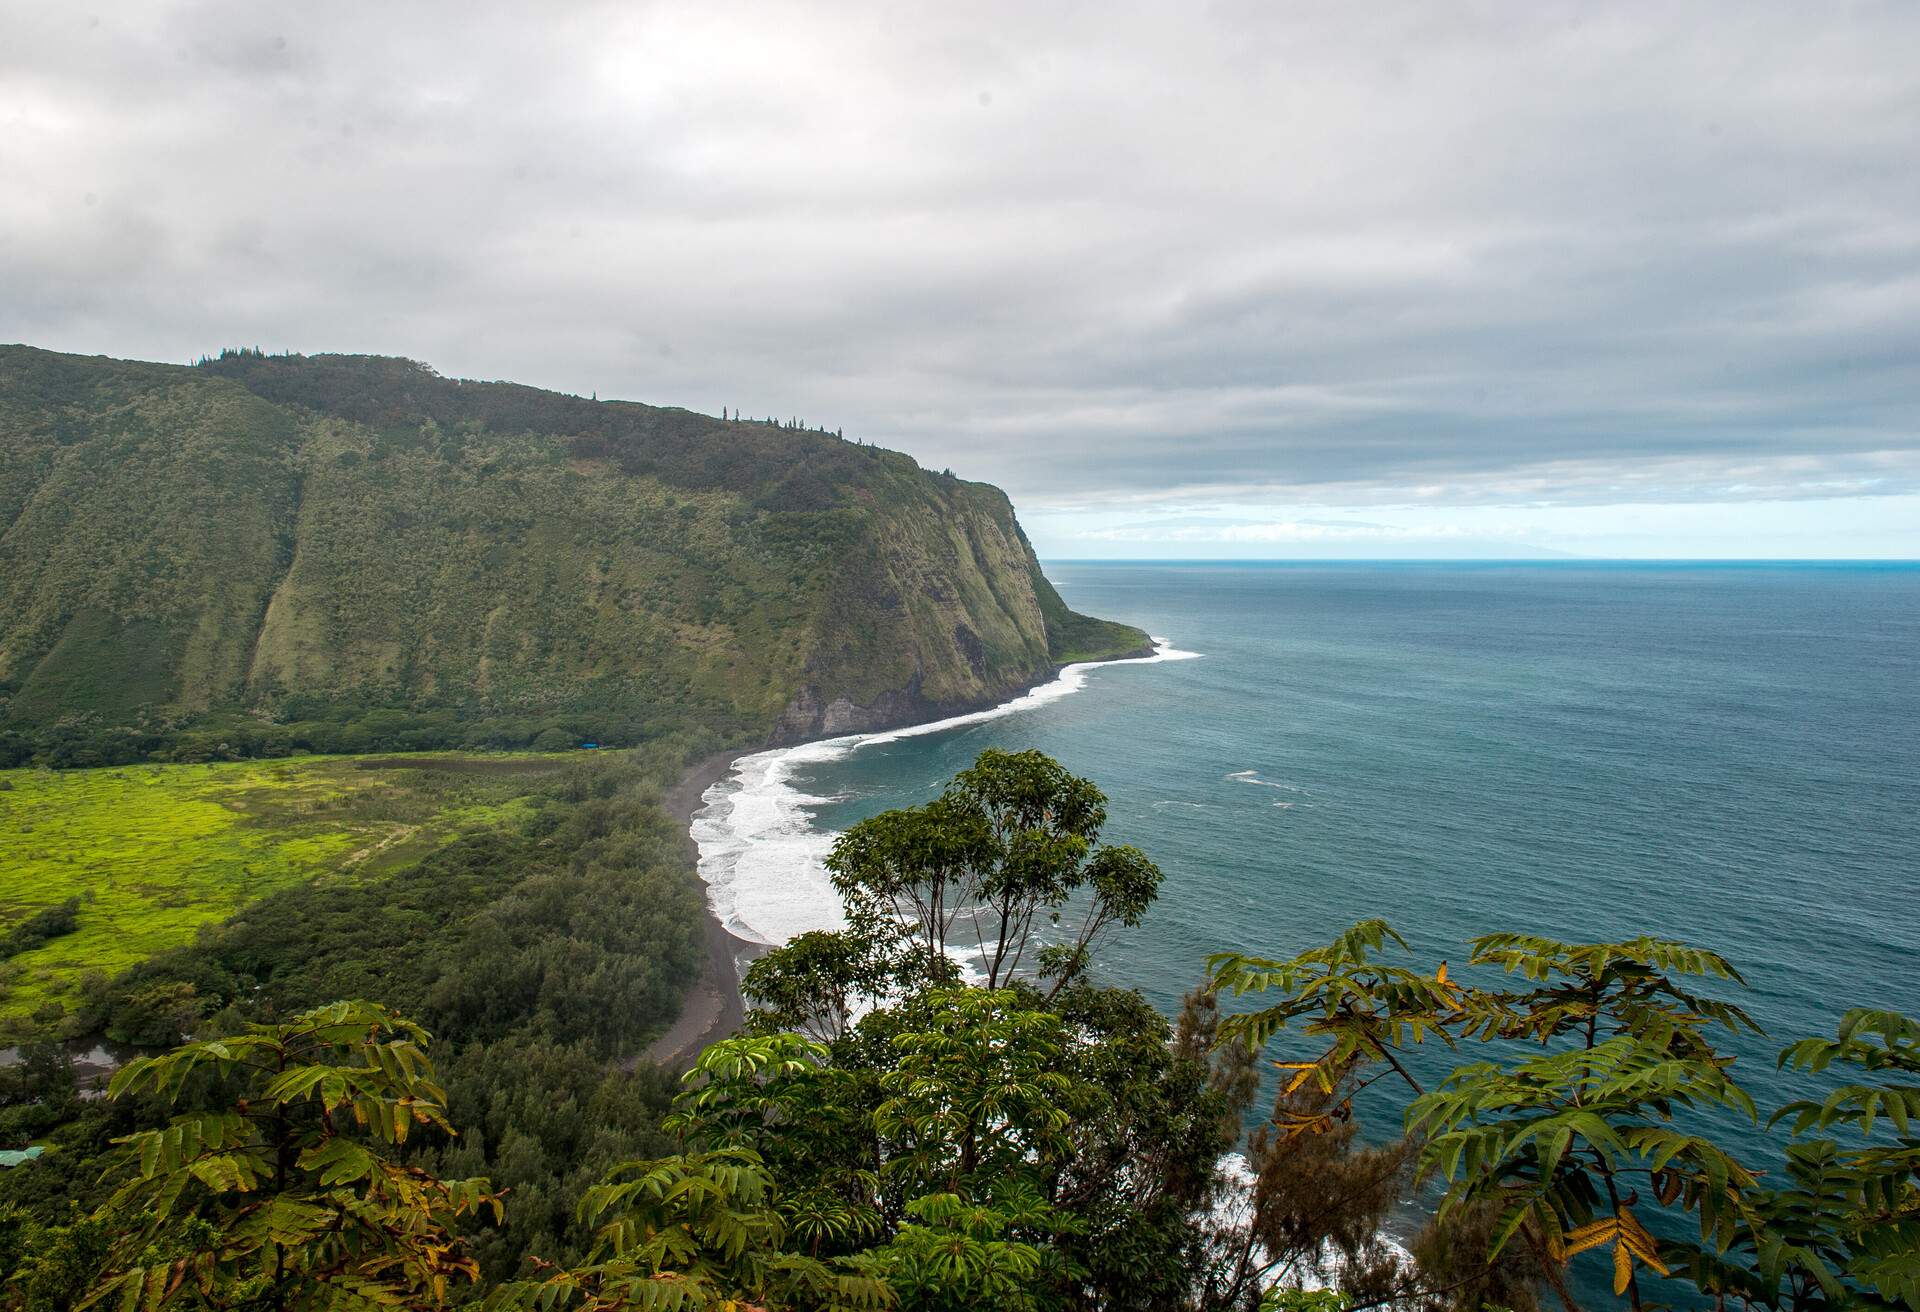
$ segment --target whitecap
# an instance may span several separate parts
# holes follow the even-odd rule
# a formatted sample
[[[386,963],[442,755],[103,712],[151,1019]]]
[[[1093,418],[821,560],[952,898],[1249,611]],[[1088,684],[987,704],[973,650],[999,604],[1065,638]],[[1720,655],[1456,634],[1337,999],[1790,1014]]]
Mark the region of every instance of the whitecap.
[[[1257,770],[1248,769],[1229,773],[1223,777],[1229,781],[1273,788],[1297,793],[1307,791],[1297,785],[1259,778]]]

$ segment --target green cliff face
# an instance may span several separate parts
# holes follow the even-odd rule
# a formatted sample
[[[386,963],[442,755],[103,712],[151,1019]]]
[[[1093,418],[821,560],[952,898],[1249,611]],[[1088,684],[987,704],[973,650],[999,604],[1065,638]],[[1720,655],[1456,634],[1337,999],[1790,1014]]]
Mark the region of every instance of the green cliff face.
[[[191,369],[0,347],[0,722],[16,730],[90,717],[97,723],[182,724],[212,712],[284,719],[339,705],[523,716],[617,712],[622,721],[705,726],[736,740],[797,737],[899,723],[1002,698],[1065,660],[1124,654],[1147,643],[1139,631],[1071,614],[1045,579],[1000,490],[921,470],[909,457],[812,433],[628,403],[588,401],[508,384],[447,380],[412,362],[374,357],[230,355]]]

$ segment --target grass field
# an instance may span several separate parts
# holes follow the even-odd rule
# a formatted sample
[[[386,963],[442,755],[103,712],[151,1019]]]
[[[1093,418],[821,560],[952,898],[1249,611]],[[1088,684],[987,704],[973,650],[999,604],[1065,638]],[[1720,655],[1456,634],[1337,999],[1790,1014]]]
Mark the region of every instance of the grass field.
[[[47,1001],[69,1000],[86,971],[118,972],[164,949],[188,942],[199,927],[283,886],[313,879],[359,879],[418,857],[462,833],[501,823],[531,805],[526,795],[544,777],[566,768],[572,758],[530,755],[473,757],[317,757],[213,764],[136,766],[57,772],[22,769],[0,771],[0,934],[46,908],[80,898],[77,929],[0,964],[0,1033]]]

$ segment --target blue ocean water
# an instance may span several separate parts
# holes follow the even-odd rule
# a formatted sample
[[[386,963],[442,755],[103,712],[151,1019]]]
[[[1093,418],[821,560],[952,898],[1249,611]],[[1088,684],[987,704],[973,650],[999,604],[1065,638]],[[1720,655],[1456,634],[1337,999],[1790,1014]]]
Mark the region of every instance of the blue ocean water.
[[[1110,797],[1109,839],[1139,844],[1166,872],[1162,896],[1143,928],[1115,937],[1095,965],[1107,980],[1133,984],[1170,1012],[1221,949],[1289,956],[1368,916],[1386,916],[1425,957],[1463,959],[1468,938],[1503,929],[1588,941],[1654,933],[1714,948],[1732,959],[1752,985],[1739,999],[1770,1033],[1728,1043],[1762,1107],[1798,1094],[1772,1057],[1790,1039],[1826,1032],[1847,1005],[1920,1009],[1920,568],[1911,566],[1551,564],[1062,564],[1047,571],[1075,609],[1136,624],[1201,658],[1089,669],[1079,692],[944,732],[795,755],[774,780],[798,818],[758,850],[789,889],[835,830],[886,808],[925,801],[984,747],[1039,748],[1098,782]]]

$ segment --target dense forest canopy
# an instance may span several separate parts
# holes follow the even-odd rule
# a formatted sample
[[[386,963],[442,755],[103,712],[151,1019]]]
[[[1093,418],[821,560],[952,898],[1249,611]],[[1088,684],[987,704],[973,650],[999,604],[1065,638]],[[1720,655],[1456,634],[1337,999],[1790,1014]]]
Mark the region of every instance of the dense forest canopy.
[[[645,936],[672,944],[676,882],[622,887],[668,840],[648,810],[648,762],[571,775],[524,834],[448,850],[417,887],[287,919],[251,915],[102,991],[103,1015],[184,1045],[121,1070],[108,1101],[79,1105],[45,1044],[14,1077],[9,1118],[51,1117],[57,1149],[37,1171],[0,1177],[8,1297],[21,1306],[442,1307],[484,1300],[491,1309],[1348,1309],[1393,1305],[1428,1312],[1691,1305],[1800,1310],[1920,1308],[1920,1023],[1891,1013],[1851,1010],[1833,1035],[1794,1039],[1779,1058],[1821,1082],[1818,1098],[1756,1107],[1714,1036],[1751,1027],[1734,962],[1655,935],[1618,943],[1565,943],[1504,931],[1467,944],[1462,969],[1415,960],[1389,925],[1372,920],[1293,958],[1215,957],[1174,1021],[1092,969],[1101,942],[1150,914],[1159,874],[1145,853],[1104,841],[1105,798],[1040,754],[988,751],[933,804],[864,821],[839,839],[831,861],[850,927],[771,951],[749,971],[747,1032],[709,1046],[683,1080],[605,1066],[667,1012],[675,963],[647,961],[623,922],[665,898]],[[976,922],[1002,942],[997,978],[969,982],[942,945]],[[1772,1126],[1773,1161],[1740,1161],[1715,1140],[1716,1108]],[[1404,1251],[1382,1242],[1381,1223],[1416,1186],[1438,1205]],[[1355,1095],[1381,1080],[1404,1094],[1400,1126],[1358,1126]],[[448,890],[430,952],[410,952],[423,931],[393,928],[428,887]],[[1404,1058],[1437,1043],[1458,1063],[1439,1085],[1421,1086]],[[1293,1035],[1270,1106],[1253,1113],[1270,1044]],[[1022,926],[1050,927],[1021,962]]]

